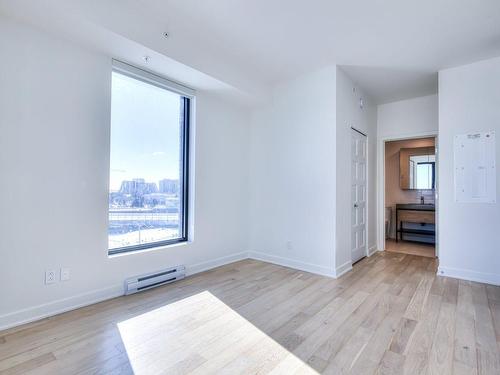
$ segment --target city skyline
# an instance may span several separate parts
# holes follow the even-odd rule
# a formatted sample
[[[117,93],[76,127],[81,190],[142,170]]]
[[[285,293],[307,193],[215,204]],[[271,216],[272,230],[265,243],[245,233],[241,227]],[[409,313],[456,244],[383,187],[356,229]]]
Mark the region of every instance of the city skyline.
[[[117,192],[125,193],[130,189],[126,185],[136,183],[148,185],[155,185],[156,192],[163,193],[173,193],[177,189],[178,191],[179,185],[179,179],[163,178],[158,181],[147,181],[146,179],[139,177],[134,178],[121,181],[120,188],[115,191],[110,191],[110,193],[119,193]]]

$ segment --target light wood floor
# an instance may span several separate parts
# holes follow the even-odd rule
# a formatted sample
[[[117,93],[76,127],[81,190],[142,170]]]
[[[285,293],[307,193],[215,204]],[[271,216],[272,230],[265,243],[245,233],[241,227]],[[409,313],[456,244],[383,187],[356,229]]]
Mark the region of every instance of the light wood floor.
[[[436,259],[384,252],[360,261],[351,272],[336,280],[252,260],[242,261],[191,277],[174,284],[127,297],[121,297],[0,333],[0,373],[5,374],[244,374],[439,374],[500,374],[499,355],[500,325],[500,288],[435,276]]]
[[[426,244],[421,244],[413,242],[401,241],[395,242],[397,241],[390,239],[386,239],[386,251],[415,255],[434,258],[435,256],[435,246],[430,245]]]

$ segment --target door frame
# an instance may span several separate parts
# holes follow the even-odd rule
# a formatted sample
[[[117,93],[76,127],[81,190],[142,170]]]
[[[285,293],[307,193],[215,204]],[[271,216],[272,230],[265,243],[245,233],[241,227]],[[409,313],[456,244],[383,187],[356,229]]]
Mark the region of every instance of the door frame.
[[[385,236],[385,146],[386,142],[407,140],[425,138],[435,138],[436,160],[436,176],[439,176],[436,180],[435,195],[435,212],[436,220],[435,227],[436,233],[435,256],[439,258],[439,204],[439,187],[440,183],[439,174],[439,160],[438,137],[438,131],[431,131],[433,132],[428,132],[408,134],[403,135],[387,136],[378,139],[377,144],[377,160],[377,176],[378,174],[377,183],[378,187],[377,198],[377,246],[380,251],[385,251],[385,245],[386,241]]]
[[[366,203],[365,204],[365,257],[369,257],[377,251],[370,253],[368,242],[368,236],[370,227],[369,212],[369,193],[371,186],[368,178],[370,165],[369,150],[369,136],[364,132],[358,129],[354,126],[351,126],[350,129],[366,137],[365,148],[365,156],[366,160],[365,177],[366,184],[365,199]],[[356,261],[352,261],[352,242],[349,251],[350,256],[351,260],[351,265],[365,258],[364,257]],[[352,165],[352,149],[350,155],[350,161]],[[352,204],[352,198],[350,195],[350,204]],[[350,217],[350,221],[352,227],[352,217]],[[350,215],[352,215],[352,208],[351,206]],[[352,233],[350,233],[351,242],[352,240]],[[349,191],[352,193],[352,189],[350,187]],[[352,180],[349,182],[352,183]],[[351,164],[349,167],[351,168]]]

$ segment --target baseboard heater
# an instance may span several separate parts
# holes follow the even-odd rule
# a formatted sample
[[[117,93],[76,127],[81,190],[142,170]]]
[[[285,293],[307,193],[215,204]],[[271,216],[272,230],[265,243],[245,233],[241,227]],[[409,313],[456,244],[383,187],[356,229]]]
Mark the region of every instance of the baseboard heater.
[[[135,277],[131,278],[125,280],[125,295],[131,294],[146,290],[163,285],[174,282],[181,279],[185,278],[185,266],[181,265],[167,269],[156,272]]]

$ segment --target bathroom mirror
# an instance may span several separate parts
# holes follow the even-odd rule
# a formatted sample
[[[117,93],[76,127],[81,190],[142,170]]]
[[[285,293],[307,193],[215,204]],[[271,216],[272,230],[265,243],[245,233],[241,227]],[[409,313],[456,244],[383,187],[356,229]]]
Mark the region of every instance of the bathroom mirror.
[[[400,185],[401,189],[410,190],[427,190],[435,188],[436,173],[435,164],[435,147],[420,147],[418,148],[404,148],[400,149]]]

